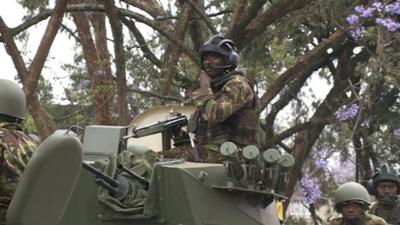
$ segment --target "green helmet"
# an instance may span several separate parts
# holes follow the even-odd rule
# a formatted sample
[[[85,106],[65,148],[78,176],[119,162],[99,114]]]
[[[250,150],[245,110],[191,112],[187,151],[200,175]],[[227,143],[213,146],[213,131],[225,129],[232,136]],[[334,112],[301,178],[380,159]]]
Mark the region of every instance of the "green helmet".
[[[25,95],[21,88],[14,82],[9,80],[4,79],[0,79],[0,115],[3,115],[21,119],[24,119],[26,115],[27,111],[26,110],[26,102]]]
[[[399,193],[400,185],[400,178],[398,172],[394,169],[390,167],[387,163],[384,163],[381,167],[376,169],[374,174],[373,175],[372,180],[373,190],[373,194],[375,194],[375,190],[378,183],[382,181],[390,181],[395,183],[398,187],[398,191]]]
[[[369,206],[370,202],[370,197],[367,190],[366,191],[365,187],[358,183],[354,182],[347,182],[347,183],[340,185],[337,190],[336,190],[334,199],[335,201],[335,207],[336,211],[340,213],[341,206],[346,202],[350,201],[354,201],[359,202],[367,208]]]

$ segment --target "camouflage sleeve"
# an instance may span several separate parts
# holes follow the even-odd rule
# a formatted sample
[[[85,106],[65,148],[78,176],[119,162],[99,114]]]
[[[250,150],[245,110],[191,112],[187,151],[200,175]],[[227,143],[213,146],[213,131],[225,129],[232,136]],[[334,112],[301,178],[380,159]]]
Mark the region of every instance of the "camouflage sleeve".
[[[341,225],[343,222],[343,218],[339,217],[333,217],[335,218],[330,218],[328,221],[329,225]]]
[[[366,225],[387,225],[386,221],[382,218],[368,213],[366,213],[367,217]]]
[[[0,182],[1,186],[0,189],[1,195],[0,202],[5,203],[9,202],[14,192],[19,179],[28,162],[29,158],[30,158],[37,147],[37,143],[21,131],[12,130],[0,129],[0,138],[1,160],[1,176]]]
[[[254,100],[254,92],[253,90],[247,81],[246,78],[240,75],[236,75],[236,76],[228,81],[224,86],[222,90],[222,94],[217,97],[212,93],[211,89],[200,89],[196,92],[194,92],[193,101],[197,107],[203,107],[203,111],[202,115],[203,119],[207,122],[209,128],[214,126],[219,123],[223,122],[233,114],[242,108],[250,101]]]

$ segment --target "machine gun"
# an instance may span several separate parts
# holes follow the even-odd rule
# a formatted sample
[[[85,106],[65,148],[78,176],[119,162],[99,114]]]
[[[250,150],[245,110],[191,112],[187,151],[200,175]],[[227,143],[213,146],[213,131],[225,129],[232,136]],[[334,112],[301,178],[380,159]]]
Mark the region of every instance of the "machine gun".
[[[162,151],[167,150],[171,148],[171,139],[182,139],[184,138],[181,131],[181,127],[188,125],[188,118],[184,115],[179,114],[173,117],[156,123],[148,126],[132,129],[132,135],[128,136],[138,138],[158,133],[162,133]]]
[[[95,178],[95,183],[97,184],[108,191],[110,195],[119,200],[123,200],[126,196],[128,194],[129,188],[129,184],[126,178],[122,176],[117,176],[117,180],[109,176],[98,169],[92,166],[87,163],[83,162],[82,166],[91,173],[94,174]]]
[[[127,195],[129,191],[129,183],[126,177],[119,173],[116,175],[116,179],[109,176],[103,172],[85,162],[83,162],[82,166],[91,173],[95,175],[95,183],[108,191],[110,195],[119,200],[123,200]],[[122,165],[118,165],[118,169],[125,173],[140,183],[144,190],[148,190],[150,184],[147,179],[137,174],[133,171],[126,167]]]

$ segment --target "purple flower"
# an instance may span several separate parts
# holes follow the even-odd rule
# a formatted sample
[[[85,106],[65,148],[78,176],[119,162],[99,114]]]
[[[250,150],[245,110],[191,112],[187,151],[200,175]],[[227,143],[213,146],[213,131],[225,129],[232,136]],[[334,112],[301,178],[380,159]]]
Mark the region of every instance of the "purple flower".
[[[106,73],[104,69],[103,68],[99,68],[95,70],[95,75],[100,77],[104,77]]]
[[[303,199],[303,201],[307,204],[311,204],[318,200],[321,196],[322,193],[321,192],[319,184],[318,184],[316,179],[313,179],[307,176],[303,176],[300,182],[302,188],[301,191],[301,195]]]
[[[400,1],[397,1],[397,2],[390,4],[385,7],[385,12],[386,12],[393,15],[400,15]]]
[[[395,21],[390,18],[386,18],[382,19],[383,18],[377,18],[375,22],[376,22],[376,24],[383,26],[391,32],[393,32],[399,29],[400,29],[400,23],[399,23]]]
[[[82,80],[81,82],[77,84],[77,88],[80,90],[88,88],[90,86],[91,82],[90,80]]]
[[[362,26],[357,26],[357,27],[350,31],[350,33],[353,38],[353,39],[357,40],[361,38],[362,36],[366,31],[366,29]]]
[[[356,6],[354,9],[354,11],[358,13],[358,14],[362,14],[364,10],[364,7],[362,6]]]
[[[371,7],[372,9],[373,7],[374,11],[379,11],[377,12],[381,11],[382,7],[382,3],[378,1],[376,2],[374,2]]]
[[[372,17],[375,10],[373,10],[375,9],[370,7],[362,11],[359,15],[360,17],[364,18],[368,18]]]
[[[335,113],[336,117],[336,119],[340,121],[344,121],[355,118],[358,114],[359,106],[355,103],[353,104],[345,110],[340,110]]]
[[[77,68],[82,70],[86,69],[86,64],[82,62],[80,62],[77,66]]]
[[[346,20],[349,25],[353,25],[359,22],[359,17],[355,15],[351,15],[347,17]]]
[[[400,139],[400,128],[396,128],[398,129],[393,130],[393,135],[396,137],[394,138]]]
[[[355,165],[352,161],[348,160],[347,161],[335,163],[331,169],[332,177],[334,180],[336,184],[341,184],[346,182],[353,178],[355,169]]]
[[[326,159],[328,154],[328,153],[327,149],[323,148],[316,150],[313,155],[314,163],[317,169],[321,169],[325,171],[326,171],[327,167],[328,167],[328,163]]]

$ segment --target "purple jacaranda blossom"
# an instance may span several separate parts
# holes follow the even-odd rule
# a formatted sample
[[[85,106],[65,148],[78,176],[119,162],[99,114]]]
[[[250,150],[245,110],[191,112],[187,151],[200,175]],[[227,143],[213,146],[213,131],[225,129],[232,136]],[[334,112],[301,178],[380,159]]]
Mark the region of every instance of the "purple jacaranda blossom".
[[[391,4],[388,4],[385,8],[385,12],[392,15],[400,15],[400,2],[395,2]]]
[[[349,25],[353,25],[358,23],[359,21],[359,17],[355,15],[351,15],[347,17],[346,20]]]
[[[371,7],[372,9],[373,7],[374,11],[376,11],[380,12],[382,8],[382,4],[383,6],[382,2],[377,1],[373,3]]]
[[[370,119],[367,119],[363,121],[360,125],[360,127],[365,128],[370,128]]]
[[[340,121],[344,121],[355,118],[358,114],[359,106],[355,103],[353,104],[345,110],[340,110],[335,113],[336,119]]]
[[[393,134],[396,139],[400,139],[400,128],[396,128],[398,129],[393,130]]]
[[[348,161],[334,163],[330,169],[331,171],[332,177],[336,184],[341,184],[349,181],[353,178],[354,178],[355,165],[353,161],[347,160]]]
[[[359,16],[363,18],[368,18],[372,17],[375,10],[374,8],[370,7],[368,8],[367,8],[360,13]]]
[[[82,80],[77,84],[76,88],[77,86],[77,89],[82,90],[88,88],[90,86],[91,82],[92,81],[88,80],[84,79],[86,80]]]
[[[318,180],[307,176],[303,176],[300,182],[301,184],[302,189],[301,190],[301,195],[304,202],[304,203],[309,204],[311,204],[318,200],[321,196],[322,193],[321,192],[320,187],[317,181]]]
[[[355,12],[359,14],[363,13],[364,9],[364,7],[362,6],[356,6],[354,9]]]
[[[104,77],[106,73],[104,69],[103,68],[99,68],[95,70],[95,75],[100,77]]]
[[[376,24],[380,25],[386,28],[388,31],[393,32],[399,29],[400,29],[400,23],[399,23],[395,21],[390,18],[386,18],[382,19],[383,18],[377,18],[375,22],[376,22]]]
[[[358,40],[359,40],[366,31],[365,27],[361,26],[357,26],[357,27],[350,31],[350,33],[353,39]]]
[[[318,149],[314,152],[313,157],[314,162],[316,169],[321,169],[325,171],[326,171],[328,166],[327,157],[328,153],[327,149],[323,148],[319,148],[321,149]]]
[[[77,68],[82,70],[86,69],[86,64],[85,63],[81,61],[78,65],[77,63],[77,67],[76,65]]]

